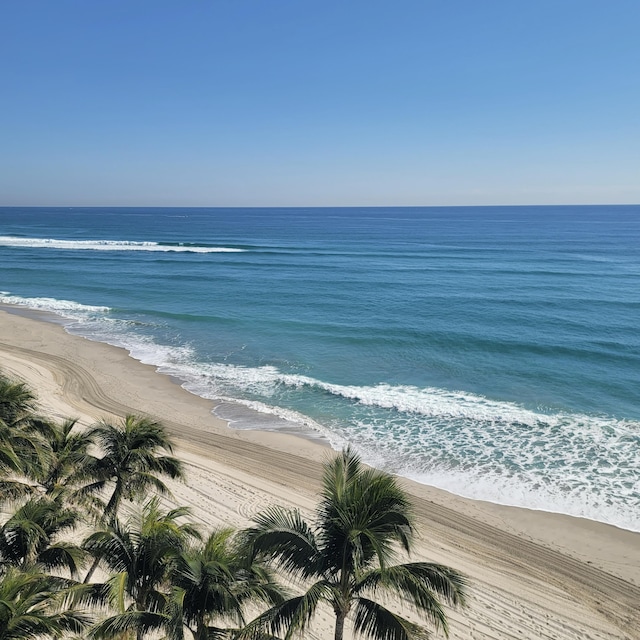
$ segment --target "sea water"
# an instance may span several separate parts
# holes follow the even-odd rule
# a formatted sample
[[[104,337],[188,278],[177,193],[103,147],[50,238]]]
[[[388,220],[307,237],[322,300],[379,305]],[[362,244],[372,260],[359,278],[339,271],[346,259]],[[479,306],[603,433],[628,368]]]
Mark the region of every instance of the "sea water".
[[[350,442],[370,464],[472,498],[581,516],[640,531],[640,206],[575,207],[345,208],[324,209],[0,208],[0,302],[50,311],[64,318],[68,332],[127,348],[133,357],[179,379],[190,392],[217,400],[216,412],[235,428],[280,429],[324,439],[337,449]]]

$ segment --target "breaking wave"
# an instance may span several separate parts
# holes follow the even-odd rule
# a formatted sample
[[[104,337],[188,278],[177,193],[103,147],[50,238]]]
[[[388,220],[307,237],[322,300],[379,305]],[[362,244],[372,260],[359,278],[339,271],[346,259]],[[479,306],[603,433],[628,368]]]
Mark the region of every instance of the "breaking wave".
[[[0,246],[31,248],[47,248],[67,250],[123,251],[174,252],[207,253],[241,252],[245,249],[214,246],[206,246],[189,243],[174,243],[142,242],[119,240],[69,240],[46,238],[34,238],[7,236],[0,236]]]

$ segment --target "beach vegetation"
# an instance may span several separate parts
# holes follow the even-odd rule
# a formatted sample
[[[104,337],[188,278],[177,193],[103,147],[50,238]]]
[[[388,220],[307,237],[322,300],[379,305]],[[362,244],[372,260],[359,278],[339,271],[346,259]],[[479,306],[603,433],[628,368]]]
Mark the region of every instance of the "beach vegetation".
[[[179,556],[173,570],[174,600],[181,613],[181,618],[195,640],[206,640],[212,637],[225,637],[238,632],[246,626],[247,611],[260,605],[275,606],[283,602],[285,593],[264,559],[248,555],[238,543],[236,532],[232,527],[214,530],[203,543],[193,547]]]
[[[79,427],[76,420],[68,419],[61,422],[40,419],[31,422],[28,430],[31,446],[38,452],[27,462],[22,455],[20,463],[11,475],[0,479],[0,500],[15,502],[25,498],[43,496],[61,499],[64,493],[64,501],[88,511],[92,510],[95,518],[103,510],[100,500],[85,488],[87,484],[93,481],[91,470],[95,465],[95,457],[89,453],[94,446],[93,437]]]
[[[201,538],[197,528],[184,519],[189,513],[187,508],[163,509],[158,498],[154,497],[137,510],[123,524],[116,517],[106,527],[91,534],[84,542],[84,549],[102,563],[109,577],[106,582],[95,586],[97,592],[105,594],[111,607],[118,612],[98,624],[93,631],[95,637],[108,638],[119,629],[135,628],[137,637],[141,638],[147,629],[169,626],[172,617],[166,613],[171,609],[169,599],[171,570],[178,556],[187,549],[190,541]]]
[[[102,510],[102,521],[111,524],[115,524],[118,510],[123,500],[129,501],[142,497],[150,490],[162,495],[170,493],[160,476],[167,476],[173,479],[182,479],[184,474],[181,461],[172,455],[173,445],[162,424],[149,418],[129,415],[117,423],[103,420],[88,430],[87,436],[101,449],[103,455],[92,459],[84,473],[94,480],[83,487],[82,492],[84,496],[95,495],[112,486],[111,494]],[[97,559],[89,570],[85,578],[85,583],[90,580],[97,566]]]
[[[57,638],[81,633],[92,623],[92,616],[86,612],[78,610],[69,605],[70,582],[62,578],[38,572],[34,570],[25,571],[12,567],[0,575],[0,640],[30,640],[36,638]]]
[[[33,424],[42,421],[36,413],[36,398],[34,393],[22,382],[14,380],[0,373],[0,473],[27,473],[33,469],[37,469],[41,460],[43,450],[36,434],[33,433]]]
[[[127,415],[123,420],[115,422],[103,420],[89,430],[88,435],[99,447],[103,453],[102,457],[95,458],[92,469],[87,470],[96,480],[84,490],[88,492],[100,490],[112,482],[112,492],[104,508],[105,520],[114,519],[122,500],[138,499],[150,490],[164,495],[170,492],[160,476],[165,476],[175,479],[183,479],[183,470],[181,461],[172,455],[173,445],[162,424],[149,418],[132,415]]]
[[[94,445],[94,440],[89,433],[78,428],[76,419],[67,419],[60,423],[53,421],[40,421],[35,428],[47,446],[46,457],[46,463],[43,467],[41,475],[37,480],[46,494],[51,495],[65,489],[69,490],[81,486],[88,477],[87,469],[95,463],[95,457],[90,454],[90,450]]]
[[[22,421],[30,419],[34,416],[37,406],[35,393],[30,389],[26,383],[14,380],[8,376],[0,373],[0,420],[8,426],[18,426]]]
[[[117,422],[102,421],[84,430],[73,420],[53,422],[38,415],[34,395],[25,385],[0,376],[0,640],[71,637],[128,640],[163,637],[167,640],[226,638],[230,640],[274,640],[305,636],[318,609],[329,607],[335,617],[334,640],[342,640],[348,624],[356,634],[376,640],[416,640],[429,637],[425,624],[449,633],[444,605],[464,605],[466,579],[450,567],[425,562],[396,562],[410,553],[415,531],[409,498],[394,476],[366,467],[349,448],[325,464],[322,488],[314,519],[307,521],[299,511],[272,506],[258,516],[249,529],[218,528],[203,537],[186,508],[165,506],[170,494],[164,478],[183,479],[183,464],[173,455],[173,443],[161,423],[132,414]],[[414,617],[410,619],[392,611],[387,604],[406,605]],[[300,595],[292,595],[277,578],[285,573]],[[85,535],[82,545],[64,540],[81,527]],[[81,583],[79,576],[90,560],[92,565]],[[97,569],[99,581],[91,581]]]
[[[10,566],[24,571],[32,569],[47,571],[65,569],[73,578],[84,565],[85,554],[79,546],[67,541],[61,540],[61,536],[74,530],[78,524],[79,513],[59,499],[52,499],[48,497],[38,497],[29,499],[18,507],[0,527],[0,566]]]
[[[347,449],[325,464],[322,491],[313,522],[306,521],[297,510],[272,507],[257,517],[254,526],[246,531],[246,543],[254,554],[262,554],[297,581],[307,585],[305,592],[270,609],[253,621],[248,631],[255,630],[257,637],[265,633],[303,636],[321,604],[329,605],[335,617],[334,640],[342,640],[348,620],[357,635],[378,640],[415,640],[428,637],[428,630],[422,625],[411,621],[387,608],[383,602],[399,601],[432,626],[448,635],[448,622],[443,603],[454,606],[464,605],[466,581],[460,573],[443,565],[425,562],[395,564],[399,551],[409,554],[415,530],[408,496],[394,477],[387,473],[366,467],[352,450]]]

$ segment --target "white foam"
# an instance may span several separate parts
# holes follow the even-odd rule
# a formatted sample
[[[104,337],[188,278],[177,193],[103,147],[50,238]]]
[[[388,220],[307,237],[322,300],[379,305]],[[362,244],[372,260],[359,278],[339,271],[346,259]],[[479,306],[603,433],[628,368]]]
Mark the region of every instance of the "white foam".
[[[33,238],[6,236],[0,236],[0,246],[36,248],[50,248],[68,250],[128,251],[177,252],[206,253],[235,252],[243,252],[243,249],[224,247],[210,247],[185,244],[165,244],[154,242],[141,242],[121,240],[67,240],[47,238]]]
[[[84,314],[91,313],[105,313],[110,311],[109,307],[89,305],[82,304],[72,301],[43,297],[26,298],[12,295],[8,292],[2,291],[0,294],[0,303],[29,307],[33,309],[51,312],[66,317],[73,319],[78,319],[78,313]]]
[[[526,481],[515,481],[513,477],[507,477],[494,473],[483,474],[479,471],[463,474],[444,469],[436,469],[429,472],[417,473],[406,472],[405,476],[418,482],[439,488],[470,499],[487,501],[499,504],[574,516],[607,523],[628,530],[640,532],[640,504],[621,501],[613,501],[588,491],[567,490],[563,482],[543,484],[538,479],[530,478]]]
[[[556,429],[571,425],[573,434],[579,432],[588,434],[597,441],[609,439],[611,430],[619,436],[640,433],[640,425],[635,422],[577,414],[562,413],[548,414],[529,410],[513,403],[502,401],[495,401],[479,395],[430,387],[420,388],[414,386],[382,384],[367,386],[346,386],[327,383],[308,376],[283,373],[274,366],[246,367],[228,364],[211,363],[200,365],[201,372],[215,379],[233,382],[244,389],[268,397],[283,385],[292,388],[308,387],[319,389],[355,402],[360,405],[392,410],[442,421],[471,421],[495,426],[506,425],[518,432],[518,438],[526,428]],[[532,437],[538,437],[544,434],[530,431]]]
[[[259,414],[264,414],[274,416],[281,419],[285,423],[298,427],[309,429],[316,432],[330,443],[334,448],[338,449],[347,444],[347,441],[317,422],[302,413],[289,409],[268,405],[263,402],[240,399],[233,397],[216,397],[215,399],[244,406]],[[256,428],[255,424],[244,428]],[[186,388],[190,388],[187,384]]]

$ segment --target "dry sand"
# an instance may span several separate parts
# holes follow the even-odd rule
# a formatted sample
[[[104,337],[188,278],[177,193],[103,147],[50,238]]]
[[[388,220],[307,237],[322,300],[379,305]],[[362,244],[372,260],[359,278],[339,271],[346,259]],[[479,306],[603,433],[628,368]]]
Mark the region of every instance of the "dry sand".
[[[470,581],[469,605],[463,612],[450,612],[451,638],[471,640],[490,639],[623,639],[640,640],[640,534],[583,519],[468,500],[406,480],[405,485],[414,498],[420,536],[413,558],[443,562],[465,573]],[[129,357],[127,351],[67,334],[60,325],[24,316],[24,312],[6,307],[0,313],[0,370],[24,379],[37,390],[42,409],[57,417],[77,417],[86,425],[100,418],[134,413],[150,415],[163,421],[179,445],[178,453],[187,463],[188,483],[171,486],[177,503],[191,506],[195,518],[207,526],[221,524],[243,526],[269,503],[297,506],[309,514],[313,508],[323,462],[331,452],[320,444],[285,434],[233,430],[211,414],[213,403],[192,395],[171,380]],[[309,638],[332,638],[329,616],[322,616]]]

